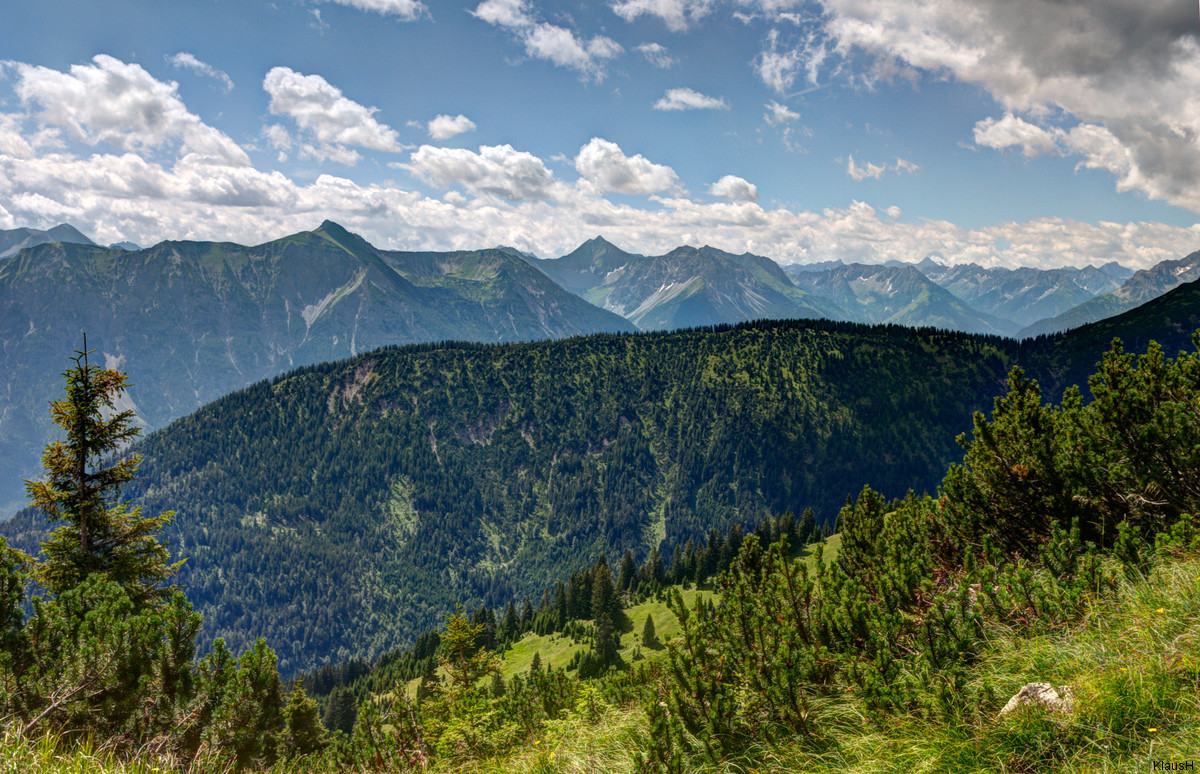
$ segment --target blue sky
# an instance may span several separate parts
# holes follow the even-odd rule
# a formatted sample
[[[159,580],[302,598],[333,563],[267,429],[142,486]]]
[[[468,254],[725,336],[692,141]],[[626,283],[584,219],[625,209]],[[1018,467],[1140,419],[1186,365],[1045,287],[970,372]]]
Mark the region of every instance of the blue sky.
[[[1200,15],[1195,7],[1159,0],[612,0],[606,2],[374,0],[177,0],[78,2],[7,0],[0,8],[0,228],[72,223],[99,240],[224,239],[253,244],[335,219],[381,246],[402,249],[476,248],[504,243],[554,258],[598,233],[631,251],[662,252],[682,243],[761,253],[780,261],[920,259],[928,255],[992,265],[1076,265],[1116,260],[1137,268],[1200,249]]]

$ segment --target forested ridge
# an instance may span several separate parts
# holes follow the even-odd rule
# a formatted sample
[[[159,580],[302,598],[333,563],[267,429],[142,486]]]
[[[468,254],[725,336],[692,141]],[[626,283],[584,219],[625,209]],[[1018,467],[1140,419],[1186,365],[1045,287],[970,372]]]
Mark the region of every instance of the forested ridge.
[[[140,477],[125,491],[134,503],[179,514],[165,535],[176,555],[189,558],[179,577],[205,619],[204,639],[221,635],[235,649],[266,636],[279,652],[284,673],[354,656],[372,657],[431,627],[456,600],[497,606],[577,570],[602,553],[618,557],[630,548],[641,561],[661,541],[662,550],[732,524],[755,525],[764,514],[811,508],[827,523],[864,480],[893,495],[933,488],[971,414],[999,389],[1015,355],[1010,341],[952,333],[805,321],[758,323],[664,334],[609,335],[505,346],[453,343],[380,350],[347,361],[303,368],[223,398],[149,438],[136,449],[144,455]],[[2,528],[17,545],[36,551],[37,526],[28,512]]]
[[[143,515],[110,495],[137,472],[135,457],[84,466],[127,436],[129,415],[73,408],[121,386],[119,372],[94,369],[96,389],[71,387],[55,407],[56,421],[75,429],[74,416],[94,426],[47,450],[48,481],[31,492],[60,523],[36,560],[0,542],[0,750],[14,765],[54,772],[62,765],[132,771],[612,771],[658,774],[745,769],[837,771],[1131,771],[1186,760],[1199,742],[1200,545],[1200,331],[1190,351],[1172,360],[1154,343],[1140,356],[1114,343],[1089,381],[1090,402],[1071,387],[1056,404],[1017,366],[987,413],[977,411],[934,495],[887,497],[867,485],[837,513],[836,551],[795,557],[804,542],[823,533],[810,512],[763,518],[748,535],[737,522],[665,557],[654,550],[639,564],[630,549],[616,563],[601,555],[532,600],[500,608],[454,606],[408,650],[392,652],[370,665],[348,661],[285,686],[268,642],[231,650],[219,638],[202,659],[192,653],[202,618],[167,582],[175,571],[154,536],[171,514]],[[327,411],[354,403],[339,381]],[[359,362],[350,374],[364,393],[370,374]],[[49,595],[22,604],[32,579]],[[674,618],[660,616],[664,598]]]
[[[1196,291],[1190,284],[1126,315],[1072,333],[1022,342],[930,330],[811,321],[772,321],[661,334],[607,335],[516,345],[450,343],[379,350],[348,361],[305,367],[221,399],[142,442],[143,472],[125,493],[137,504],[179,513],[165,534],[175,555],[188,558],[179,578],[204,616],[203,641],[221,635],[235,650],[266,636],[278,651],[283,674],[355,657],[371,658],[409,642],[457,601],[499,608],[587,565],[598,555],[646,557],[655,545],[668,556],[673,547],[736,523],[752,528],[766,514],[812,508],[825,524],[864,481],[889,496],[933,490],[945,465],[959,453],[954,438],[1000,389],[1009,366],[1021,362],[1054,393],[1084,380],[1113,334],[1143,339],[1149,329],[1163,331],[1167,352],[1181,347]],[[32,511],[0,526],[14,544],[35,553],[42,529]]]

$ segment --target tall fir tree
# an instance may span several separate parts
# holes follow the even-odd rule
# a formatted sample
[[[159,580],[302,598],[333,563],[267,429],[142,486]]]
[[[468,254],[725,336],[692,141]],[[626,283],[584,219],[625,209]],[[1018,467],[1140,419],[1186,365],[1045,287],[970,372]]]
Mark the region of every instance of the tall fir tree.
[[[140,434],[130,410],[116,411],[116,402],[127,386],[128,376],[114,369],[103,369],[90,362],[85,336],[83,347],[72,359],[74,366],[64,371],[67,396],[51,403],[52,420],[66,432],[66,439],[49,443],[42,458],[46,481],[25,481],[31,503],[42,511],[50,523],[62,522],[41,546],[45,559],[37,569],[38,580],[56,595],[76,587],[91,574],[103,572],[124,588],[136,606],[163,601],[176,589],[165,584],[183,562],[170,563],[168,550],[155,536],[172,519],[173,511],[148,517],[118,501],[121,487],[134,477],[140,460],[139,454],[114,461],[108,459]]]

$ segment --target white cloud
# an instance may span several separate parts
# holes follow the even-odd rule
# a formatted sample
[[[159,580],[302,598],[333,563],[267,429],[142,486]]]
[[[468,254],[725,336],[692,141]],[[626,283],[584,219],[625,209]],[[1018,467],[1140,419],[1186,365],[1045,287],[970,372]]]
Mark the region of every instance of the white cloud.
[[[897,206],[893,205],[886,208],[885,213],[890,217],[894,219],[899,219],[903,213],[901,208]]]
[[[492,25],[510,28],[521,28],[533,26],[535,22],[532,16],[531,8],[527,0],[484,0],[472,13],[478,18]]]
[[[556,65],[575,69],[585,78],[601,81],[605,76],[604,62],[619,55],[624,49],[615,41],[605,36],[597,35],[586,41],[568,29],[537,20],[530,3],[525,0],[484,0],[471,13],[482,21],[506,29],[524,45],[527,54],[532,57],[546,60]]]
[[[848,156],[847,173],[850,177],[857,181],[861,181],[867,178],[880,179],[887,170],[886,165],[880,165],[868,162],[863,166],[859,166],[855,161],[852,155]]]
[[[614,191],[626,194],[649,194],[670,188],[677,183],[677,175],[670,167],[653,163],[640,154],[628,158],[617,144],[594,136],[580,151],[574,160],[575,169],[599,192]]]
[[[1057,127],[1044,128],[1008,113],[1000,120],[989,118],[975,123],[974,134],[976,144],[1001,150],[1017,146],[1027,158],[1045,154],[1078,155],[1083,157],[1076,166],[1108,171],[1116,177],[1118,191],[1143,190],[1154,184],[1137,166],[1133,151],[1103,125],[1081,123],[1068,130]]]
[[[434,198],[390,184],[366,185],[326,174],[304,185],[282,174],[226,165],[188,153],[166,166],[130,152],[76,157],[66,152],[24,158],[0,154],[0,218],[6,225],[53,225],[63,216],[105,244],[123,239],[151,245],[164,238],[229,240],[249,245],[310,228],[330,217],[384,248],[434,250],[471,249],[490,244],[511,244],[541,255],[562,255],[600,228],[624,235],[623,248],[648,254],[665,252],[683,243],[706,243],[734,252],[752,251],[785,262],[837,259],[856,261],[916,260],[936,252],[947,262],[1050,267],[1119,261],[1137,269],[1190,253],[1200,241],[1200,225],[1185,228],[1158,223],[1088,223],[1052,218],[968,230],[944,221],[899,222],[899,209],[879,211],[863,203],[815,212],[765,207],[750,201],[702,203],[685,198],[657,198],[654,208],[617,204],[594,191],[559,184],[538,158],[502,147],[474,152],[425,147],[414,153],[414,167],[444,186],[463,186]],[[20,125],[21,117],[3,116],[0,126]]]
[[[998,149],[1017,147],[1021,148],[1023,154],[1028,157],[1059,152],[1059,136],[1054,132],[1028,122],[1007,112],[1002,119],[987,118],[976,123],[974,130],[974,140],[977,145]]]
[[[668,54],[666,48],[660,44],[656,43],[646,43],[637,46],[636,49],[643,54],[648,61],[654,66],[661,69],[668,69],[676,64],[678,60]]]
[[[448,115],[440,114],[428,123],[427,130],[429,135],[436,140],[444,140],[466,132],[473,131],[477,128],[475,123],[462,114],[452,117]]]
[[[820,0],[828,16],[827,29],[844,55],[856,50],[881,58],[893,58],[932,74],[951,77],[982,87],[1009,112],[1034,118],[1060,113],[1086,127],[1072,144],[1055,137],[1059,149],[1075,153],[1084,148],[1083,165],[1115,170],[1118,190],[1136,190],[1200,213],[1200,46],[1194,10],[1176,0],[1061,0],[944,0],[916,3],[906,0]],[[1049,146],[1046,136],[1005,137],[1001,118],[984,137],[1034,154]]]
[[[898,157],[894,164],[878,164],[867,162],[862,165],[857,164],[851,154],[847,160],[847,175],[859,182],[868,178],[881,179],[883,175],[889,171],[899,173],[914,174],[919,170],[919,166],[912,162]]]
[[[760,54],[755,63],[755,69],[764,84],[781,94],[788,92],[802,73],[810,84],[815,86],[818,82],[820,68],[830,52],[823,41],[818,39],[816,33],[809,33],[802,42],[793,48],[785,48],[780,46],[780,32],[773,28],[768,34],[766,47]]]
[[[160,148],[179,142],[186,150],[238,165],[248,164],[249,160],[244,151],[226,135],[215,129],[187,110],[177,93],[177,83],[157,81],[139,65],[125,63],[106,55],[96,55],[91,65],[72,65],[69,72],[14,62],[18,78],[15,90],[22,102],[41,106],[36,118],[44,125],[62,128],[74,140],[91,145],[105,143],[122,150]]]
[[[710,195],[730,200],[756,201],[759,197],[757,187],[740,177],[732,175],[725,175],[711,185],[708,191]]]
[[[404,167],[420,178],[438,187],[447,188],[457,184],[476,194],[490,194],[512,201],[533,201],[551,198],[557,187],[552,174],[541,159],[525,151],[518,151],[506,144],[498,146],[481,146],[478,153],[465,149],[440,148],[424,144],[412,153],[410,162]]]
[[[617,0],[610,5],[612,11],[626,21],[631,22],[643,15],[655,16],[661,19],[671,31],[685,31],[689,25],[709,14],[715,4],[713,0]]]
[[[250,244],[311,228],[330,217],[382,247],[392,249],[451,250],[506,243],[542,255],[564,255],[600,229],[622,235],[622,247],[647,254],[665,252],[683,243],[707,243],[736,253],[751,251],[786,262],[834,259],[857,261],[917,260],[933,253],[952,263],[974,262],[989,266],[1075,266],[1117,260],[1136,269],[1192,252],[1200,241],[1200,225],[1185,227],[1149,222],[1083,222],[1054,218],[968,229],[937,219],[902,222],[899,208],[879,210],[861,201],[816,212],[764,206],[754,201],[695,201],[680,193],[654,195],[650,207],[612,201],[593,185],[567,185],[555,179],[541,158],[505,146],[481,147],[477,153],[425,146],[413,153],[408,168],[445,190],[432,197],[394,183],[365,184],[327,174],[305,182],[199,151],[183,138],[200,131],[169,85],[157,84],[138,68],[126,71],[131,81],[122,88],[110,88],[104,62],[60,75],[83,80],[117,99],[111,105],[86,107],[74,93],[35,68],[13,66],[15,88],[27,87],[26,101],[39,112],[0,114],[0,223],[6,227],[28,225],[48,227],[66,218],[104,244],[125,239],[148,245],[165,238],[227,240]],[[1083,124],[1059,134],[1059,147],[1137,187],[1143,185],[1118,135],[1097,124]],[[129,110],[127,91],[160,95],[141,104],[166,109],[169,115],[151,120],[114,120]],[[303,153],[306,139],[275,123],[264,129],[267,145],[282,152]],[[56,146],[55,128],[110,147]],[[885,165],[900,170],[901,160]],[[107,119],[92,116],[103,109]]]
[[[312,135],[320,144],[308,147],[307,156],[318,160],[330,159],[352,164],[358,160],[358,154],[346,146],[353,146],[394,153],[406,149],[399,143],[397,132],[373,118],[376,108],[368,108],[345,97],[340,90],[318,75],[304,75],[285,67],[274,67],[266,75],[262,86],[271,98],[269,106],[271,114],[289,116],[300,129]]]
[[[664,97],[654,103],[653,109],[667,111],[697,109],[728,109],[730,105],[722,98],[715,98],[701,93],[690,88],[676,88],[667,90]]]
[[[784,124],[800,119],[800,114],[790,109],[786,106],[775,101],[771,101],[765,105],[766,112],[763,119],[770,125],[777,125]]]
[[[186,52],[179,52],[172,56],[165,59],[175,67],[181,69],[189,69],[199,74],[213,79],[219,82],[226,93],[234,89],[234,83],[228,74],[200,60],[190,53]]]
[[[417,0],[328,0],[337,4],[387,16],[394,16],[404,21],[414,21],[428,13],[428,8],[422,3]]]

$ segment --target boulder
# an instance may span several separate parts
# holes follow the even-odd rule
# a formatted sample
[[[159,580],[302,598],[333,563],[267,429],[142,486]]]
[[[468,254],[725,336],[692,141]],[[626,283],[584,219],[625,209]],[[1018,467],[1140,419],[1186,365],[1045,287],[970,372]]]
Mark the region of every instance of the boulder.
[[[1074,709],[1074,701],[1073,694],[1069,686],[1060,686],[1056,688],[1048,683],[1029,683],[1022,687],[1019,692],[1010,699],[999,714],[1003,716],[1012,712],[1023,706],[1034,704],[1039,705],[1054,711],[1068,713]]]

